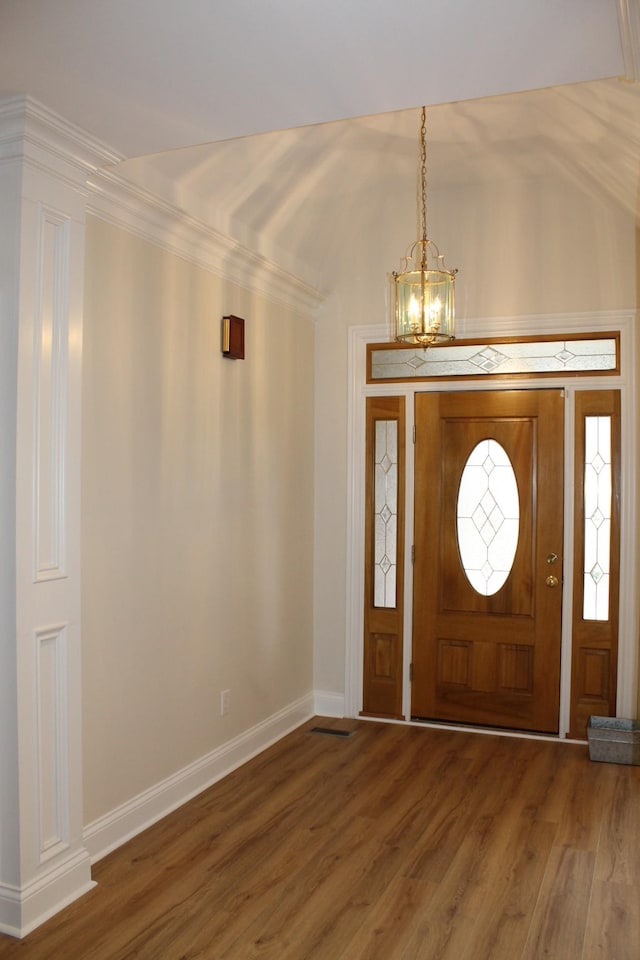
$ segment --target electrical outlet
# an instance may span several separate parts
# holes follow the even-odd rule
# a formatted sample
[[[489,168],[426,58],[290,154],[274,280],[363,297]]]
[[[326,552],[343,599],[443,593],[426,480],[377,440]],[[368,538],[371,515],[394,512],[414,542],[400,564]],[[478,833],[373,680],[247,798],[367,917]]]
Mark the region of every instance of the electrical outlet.
[[[230,701],[231,691],[228,689],[221,691],[220,698],[220,715],[223,716],[228,714],[230,710]]]

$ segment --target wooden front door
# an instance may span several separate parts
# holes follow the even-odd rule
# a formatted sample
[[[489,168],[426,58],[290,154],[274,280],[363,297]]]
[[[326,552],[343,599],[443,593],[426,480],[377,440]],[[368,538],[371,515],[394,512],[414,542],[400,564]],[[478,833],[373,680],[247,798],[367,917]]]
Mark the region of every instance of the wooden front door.
[[[558,732],[562,593],[563,506],[563,394],[558,389],[417,394],[416,399],[414,585],[411,713],[412,717],[544,732]],[[503,493],[515,492],[516,507],[503,505]],[[465,542],[465,531],[471,531],[471,543]]]

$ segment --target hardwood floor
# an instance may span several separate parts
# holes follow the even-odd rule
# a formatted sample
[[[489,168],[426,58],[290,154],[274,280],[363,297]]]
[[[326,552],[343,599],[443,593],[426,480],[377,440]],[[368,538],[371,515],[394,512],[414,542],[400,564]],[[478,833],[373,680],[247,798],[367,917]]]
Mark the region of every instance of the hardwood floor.
[[[311,722],[94,866],[95,889],[22,941],[0,936],[0,960],[424,960],[637,960],[640,956],[640,768],[589,762],[586,746],[354,721],[320,721],[321,725],[356,731],[349,739],[310,733]]]

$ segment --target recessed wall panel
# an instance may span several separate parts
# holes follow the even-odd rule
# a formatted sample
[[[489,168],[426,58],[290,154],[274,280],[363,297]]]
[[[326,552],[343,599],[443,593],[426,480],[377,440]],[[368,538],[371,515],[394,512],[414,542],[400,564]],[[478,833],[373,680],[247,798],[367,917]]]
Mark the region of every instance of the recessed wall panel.
[[[34,341],[34,414],[34,581],[49,580],[65,576],[65,519],[64,500],[66,361],[69,291],[69,220],[50,210],[41,207],[35,305]]]
[[[38,770],[39,846],[40,862],[48,860],[68,844],[67,752],[66,747],[66,638],[64,625],[36,632],[36,638]]]

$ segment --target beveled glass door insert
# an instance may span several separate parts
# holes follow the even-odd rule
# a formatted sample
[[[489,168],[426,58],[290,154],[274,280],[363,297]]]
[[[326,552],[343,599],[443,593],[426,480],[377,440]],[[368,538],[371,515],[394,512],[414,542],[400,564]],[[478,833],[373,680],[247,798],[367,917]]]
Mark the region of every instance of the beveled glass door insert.
[[[467,578],[474,589],[484,596],[490,596],[498,592],[507,580],[514,562],[518,542],[519,524],[519,501],[516,477],[508,454],[498,442],[492,439],[484,439],[472,449],[462,471],[457,502],[457,536],[461,562]]]

